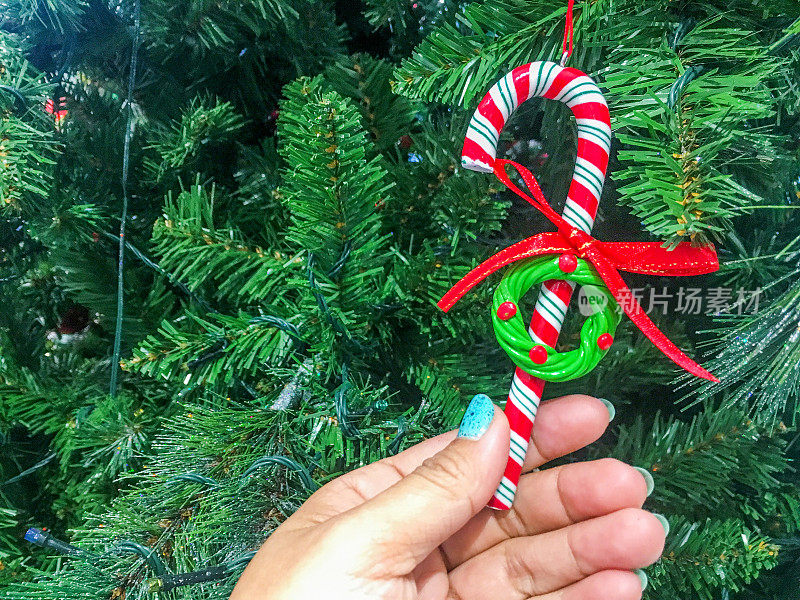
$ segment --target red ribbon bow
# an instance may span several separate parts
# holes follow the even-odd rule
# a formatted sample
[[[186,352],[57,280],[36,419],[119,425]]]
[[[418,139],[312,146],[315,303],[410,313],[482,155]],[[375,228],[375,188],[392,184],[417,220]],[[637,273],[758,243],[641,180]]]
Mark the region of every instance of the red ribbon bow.
[[[645,313],[620,275],[618,271],[666,276],[682,276],[706,274],[719,270],[718,258],[713,244],[696,247],[684,241],[672,250],[665,249],[658,242],[602,242],[569,223],[551,207],[545,198],[534,176],[524,167],[512,161],[497,159],[494,164],[494,173],[508,188],[538,209],[557,227],[558,231],[539,234],[506,248],[479,265],[453,286],[437,304],[445,313],[471,289],[492,273],[515,261],[540,255],[574,253],[592,264],[611,293],[634,324],[672,361],[687,371],[699,377],[716,382],[717,378],[685,354],[661,332]],[[534,197],[529,196],[512,182],[505,171],[505,164],[513,166],[519,173]]]

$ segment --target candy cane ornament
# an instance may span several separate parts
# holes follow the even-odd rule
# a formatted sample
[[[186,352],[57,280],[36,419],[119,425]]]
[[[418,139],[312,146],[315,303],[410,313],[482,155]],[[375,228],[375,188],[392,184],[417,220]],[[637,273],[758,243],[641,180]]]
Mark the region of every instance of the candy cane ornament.
[[[607,171],[611,141],[610,115],[604,96],[593,80],[582,72],[547,61],[538,61],[514,69],[493,86],[479,105],[469,125],[462,153],[462,165],[471,170],[490,173],[494,172],[499,136],[508,118],[519,105],[535,96],[563,102],[571,109],[577,121],[578,147],[574,173],[563,213],[564,220],[588,234],[593,226]],[[488,506],[507,511],[512,505],[530,439],[535,417],[544,388],[544,381],[516,368],[505,411],[511,428],[511,440],[508,463],[498,488]],[[570,281],[552,280],[542,284],[528,332],[534,341],[554,348],[575,286]]]

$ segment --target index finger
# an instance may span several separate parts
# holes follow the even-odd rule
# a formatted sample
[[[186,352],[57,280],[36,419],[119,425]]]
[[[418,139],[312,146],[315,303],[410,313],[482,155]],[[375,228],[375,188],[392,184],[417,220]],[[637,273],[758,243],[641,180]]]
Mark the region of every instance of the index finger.
[[[605,431],[610,421],[610,414],[605,404],[596,398],[585,395],[569,395],[541,403],[538,409],[531,440],[523,467],[523,472],[529,472],[550,461],[575,451],[599,439]],[[347,475],[360,476],[369,474],[369,469],[385,462],[403,476],[411,472],[425,460],[445,447],[456,436],[456,431],[451,431],[425,441],[410,448],[399,454],[382,460],[352,472]]]

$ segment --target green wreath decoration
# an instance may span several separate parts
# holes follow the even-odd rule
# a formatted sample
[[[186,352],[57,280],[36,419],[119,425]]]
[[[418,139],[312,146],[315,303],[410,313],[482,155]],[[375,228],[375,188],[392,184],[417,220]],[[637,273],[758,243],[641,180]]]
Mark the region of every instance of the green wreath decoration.
[[[573,272],[564,272],[559,266],[559,255],[534,258],[518,263],[505,275],[494,294],[492,320],[498,342],[515,364],[530,375],[549,381],[567,381],[581,377],[594,369],[606,353],[621,319],[621,312],[618,305],[593,266],[583,259],[577,259],[577,266]],[[552,279],[568,280],[583,285],[593,285],[606,299],[605,306],[587,318],[582,327],[579,347],[571,351],[559,352],[548,346],[534,343],[528,332],[527,324],[517,308],[521,299],[533,286]],[[532,351],[537,362],[531,358]]]

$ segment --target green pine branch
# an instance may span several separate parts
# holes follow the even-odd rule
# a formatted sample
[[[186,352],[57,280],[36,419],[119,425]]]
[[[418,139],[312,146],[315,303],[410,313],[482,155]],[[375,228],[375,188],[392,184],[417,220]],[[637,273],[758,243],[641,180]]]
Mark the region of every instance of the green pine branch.
[[[759,45],[752,34],[728,27],[720,27],[720,16],[698,25],[681,39],[678,47],[668,46],[665,40],[658,48],[643,48],[632,45],[617,49],[608,56],[613,65],[605,74],[605,82],[610,88],[609,101],[616,138],[625,145],[617,155],[624,169],[613,173],[623,204],[628,205],[654,235],[674,243],[686,238],[700,242],[719,235],[738,208],[765,202],[759,194],[761,185],[749,190],[738,181],[746,170],[759,173],[755,180],[774,169],[781,140],[759,124],[775,117],[774,99],[770,86],[781,64]]]
[[[740,514],[740,506],[743,497],[756,497],[768,490],[777,491],[781,486],[779,478],[790,469],[786,456],[785,427],[767,428],[750,419],[742,412],[730,409],[722,410],[707,404],[703,411],[689,421],[680,421],[673,417],[665,418],[659,415],[652,422],[638,415],[630,425],[620,430],[611,455],[646,469],[652,474],[656,487],[649,501],[655,509],[669,515],[682,514],[695,521],[710,517],[734,517]]]
[[[457,18],[458,27],[447,22],[433,30],[415,50],[412,56],[404,60],[394,74],[394,88],[397,93],[410,97],[460,106],[473,106],[504,71],[531,61],[559,58],[561,53],[559,33],[562,27],[566,6],[557,6],[545,1],[505,0],[501,1],[470,3]],[[576,16],[575,29],[579,44],[585,26],[586,13],[603,14],[607,8],[603,1],[588,6]]]
[[[166,198],[163,217],[154,224],[152,242],[161,268],[169,272],[176,280],[184,282],[189,290],[213,297],[246,304],[270,301],[284,282],[288,272],[298,267],[298,257],[285,255],[278,251],[270,252],[261,247],[250,245],[241,233],[230,227],[220,227],[215,221],[215,195],[213,187],[209,193],[202,185],[194,185],[175,197],[170,193]]]
[[[295,323],[280,317],[266,314],[256,315],[241,313],[234,315],[215,313],[202,317],[187,312],[179,326],[169,321],[163,321],[156,334],[146,336],[133,351],[133,356],[120,362],[124,370],[149,377],[166,379],[179,386],[212,385],[218,380],[229,384],[238,377],[253,376],[266,365],[277,367],[289,358],[297,347],[300,334]]]
[[[724,520],[709,519],[699,522],[691,522],[679,517],[671,521],[671,531],[661,560],[647,570],[653,586],[645,592],[645,597],[655,599],[683,597],[687,592],[706,600],[717,597],[720,588],[736,592],[753,580],[763,571],[774,567],[778,562],[779,548],[762,535],[734,519]]]
[[[336,339],[343,338],[348,348],[346,354],[358,353],[371,328],[379,324],[370,306],[381,303],[389,291],[385,279],[385,270],[390,257],[387,235],[381,234],[381,218],[377,209],[387,196],[391,187],[380,157],[367,158],[368,139],[359,112],[352,103],[335,92],[324,91],[321,80],[301,79],[287,86],[279,120],[280,152],[286,164],[283,176],[282,198],[291,214],[292,224],[287,234],[287,240],[295,250],[307,252],[307,273],[292,285],[306,289],[301,298],[302,309],[315,317],[308,321],[313,348],[331,350]]]
[[[47,100],[53,100],[51,96],[52,86],[46,83],[44,76],[31,66],[25,56],[27,48],[18,36],[0,30],[0,209],[17,211],[34,212],[49,192],[52,181],[52,169],[56,159],[56,149],[54,135],[54,120],[49,120],[44,108]]]
[[[772,424],[784,419],[793,424],[797,422],[798,408],[798,384],[800,380],[800,336],[798,306],[800,299],[800,282],[794,281],[789,289],[756,314],[748,317],[723,316],[712,345],[719,353],[706,364],[708,368],[719,375],[721,383],[715,385],[703,384],[696,386],[691,405],[717,394],[724,399],[725,405],[749,412],[755,418]]]
[[[174,121],[168,126],[155,130],[152,140],[146,149],[153,151],[154,157],[145,159],[144,168],[155,181],[162,182],[170,173],[173,178],[182,173],[193,172],[206,168],[209,162],[218,161],[226,145],[230,147],[245,125],[245,121],[235,110],[230,102],[222,102],[218,99],[196,97],[182,113],[180,121]]]
[[[346,57],[327,68],[324,74],[325,82],[339,94],[356,102],[362,117],[362,121],[372,143],[370,147],[377,151],[385,151],[395,146],[411,129],[417,104],[402,96],[394,94],[389,83],[393,67],[388,61],[376,60],[365,53]]]

